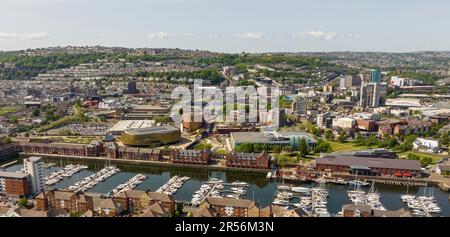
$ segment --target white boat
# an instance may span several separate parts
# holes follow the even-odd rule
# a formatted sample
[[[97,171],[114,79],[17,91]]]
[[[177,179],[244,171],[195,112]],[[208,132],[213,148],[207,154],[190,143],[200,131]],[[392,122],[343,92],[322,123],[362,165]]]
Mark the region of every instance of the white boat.
[[[292,187],[291,190],[292,192],[303,193],[307,193],[311,190],[309,188],[301,187]]]

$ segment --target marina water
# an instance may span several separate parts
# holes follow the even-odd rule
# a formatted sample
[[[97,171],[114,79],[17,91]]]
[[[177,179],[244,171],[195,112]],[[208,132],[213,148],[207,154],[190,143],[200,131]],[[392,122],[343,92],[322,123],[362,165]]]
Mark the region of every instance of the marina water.
[[[257,201],[262,208],[270,205],[275,198],[279,182],[272,180],[267,180],[265,174],[259,173],[240,172],[232,171],[214,171],[207,169],[177,168],[135,164],[115,164],[122,171],[99,183],[87,192],[106,194],[119,185],[126,182],[136,174],[141,173],[149,177],[134,189],[141,190],[148,190],[155,191],[162,186],[174,175],[191,177],[178,191],[175,195],[177,201],[189,202],[194,194],[199,188],[203,184],[211,178],[217,178],[229,183],[239,181],[246,182],[251,186],[247,189],[247,193],[241,198]],[[441,216],[450,217],[450,208],[449,193],[443,191],[436,187],[411,187],[407,189],[406,186],[396,186],[376,184],[375,189],[380,193],[382,204],[389,210],[395,210],[403,207],[407,208],[406,204],[401,201],[400,196],[408,191],[408,194],[426,195],[433,194],[442,210]],[[66,158],[44,158],[45,163],[55,163],[56,165],[46,169],[45,174],[46,175],[59,170],[66,165],[71,164],[83,164],[89,167],[87,170],[83,170],[70,177],[62,180],[48,188],[66,188],[78,181],[100,170],[106,166],[106,162],[94,161],[82,161]],[[329,194],[327,206],[328,211],[332,214],[337,214],[341,209],[342,205],[351,203],[346,192],[354,187],[345,185],[326,184]],[[20,158],[18,162],[5,169],[8,171],[18,171],[23,168]],[[293,186],[312,187],[317,186],[317,184],[304,184],[298,183]]]

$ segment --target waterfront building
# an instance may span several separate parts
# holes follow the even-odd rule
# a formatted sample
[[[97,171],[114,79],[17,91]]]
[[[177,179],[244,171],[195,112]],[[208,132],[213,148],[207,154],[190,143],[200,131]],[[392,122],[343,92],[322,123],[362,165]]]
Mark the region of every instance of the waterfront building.
[[[25,171],[25,173],[29,175],[31,188],[31,193],[33,194],[37,194],[43,191],[44,189],[44,166],[43,168],[44,163],[41,157],[30,157],[23,160],[24,167]]]
[[[308,217],[308,214],[300,208],[291,209],[291,210],[275,205],[269,205],[261,210],[261,217]]]
[[[241,199],[225,198],[221,198],[207,197],[200,205],[200,207],[209,209],[214,216],[221,217],[260,217],[260,211],[255,201]]]
[[[138,190],[126,190],[126,191],[119,193],[113,197],[115,200],[120,203],[124,210],[128,211],[129,212],[141,211],[149,207],[150,203],[150,199],[146,191]]]
[[[36,209],[44,211],[61,208],[66,210],[70,213],[84,213],[89,210],[94,210],[93,202],[93,198],[89,196],[82,193],[77,193],[68,191],[52,190],[46,191],[40,193],[36,198]]]
[[[156,203],[149,206],[149,207],[144,210],[143,210],[142,214],[139,215],[139,217],[168,217],[172,216],[172,213],[160,203]]]
[[[416,160],[387,159],[385,158],[363,158],[351,155],[352,154],[332,154],[316,159],[315,168],[318,171],[326,171],[355,174],[363,175],[380,176],[415,177],[421,177],[421,169],[420,162]]]
[[[17,197],[23,197],[27,196],[31,193],[29,175],[21,172],[8,172],[0,171],[0,193],[4,193],[8,196]]]
[[[170,151],[170,161],[173,163],[189,164],[198,165],[208,165],[208,164],[211,160],[213,156],[212,152],[209,150],[200,150],[202,151],[194,150],[175,149]]]
[[[412,217],[412,214],[407,210],[403,208],[401,208],[397,210],[391,211],[393,210],[387,210],[373,209],[370,205],[348,204],[347,204],[342,206],[342,216],[345,217]]]
[[[243,168],[262,169],[270,169],[270,157],[268,153],[264,151],[258,154],[256,153],[239,153],[233,152],[229,153],[226,157],[226,166],[231,167]]]
[[[124,159],[141,160],[147,160],[158,161],[162,159],[162,156],[160,150],[153,149],[147,148],[127,147],[119,147],[118,152],[118,158]]]
[[[0,140],[0,162],[7,159],[18,155],[20,148],[18,145],[14,144],[2,144]]]
[[[159,126],[156,127],[133,129],[126,130],[121,137],[121,140],[124,145],[132,146],[136,146],[149,147],[149,146],[156,147],[175,143],[179,142],[181,138],[181,134],[179,129],[169,126]]]

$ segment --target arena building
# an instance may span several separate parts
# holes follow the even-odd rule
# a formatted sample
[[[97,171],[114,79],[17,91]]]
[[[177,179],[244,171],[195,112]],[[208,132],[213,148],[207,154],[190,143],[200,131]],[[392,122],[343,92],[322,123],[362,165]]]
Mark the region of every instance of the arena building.
[[[142,128],[138,128],[126,130],[121,137],[121,140],[124,145],[132,146],[149,147],[156,147],[179,142],[181,137],[180,129],[169,126],[157,126],[159,127]]]

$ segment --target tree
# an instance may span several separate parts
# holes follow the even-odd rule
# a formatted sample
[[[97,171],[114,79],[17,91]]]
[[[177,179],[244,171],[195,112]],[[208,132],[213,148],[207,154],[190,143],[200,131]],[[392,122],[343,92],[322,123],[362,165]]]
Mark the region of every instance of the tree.
[[[40,114],[40,110],[39,109],[35,109],[32,111],[32,115],[35,117],[38,117]]]
[[[5,137],[2,139],[2,143],[5,144],[11,144],[12,142],[10,137]]]
[[[355,144],[360,146],[364,144],[364,141],[362,135],[358,132],[356,135],[354,142]]]
[[[305,138],[302,138],[300,141],[298,151],[299,149],[300,156],[302,157],[306,157],[308,154],[309,153],[308,148],[308,144],[306,142]]]
[[[344,143],[346,140],[348,136],[347,135],[345,132],[341,132],[339,136],[338,135],[338,140],[340,143]]]
[[[334,135],[332,131],[330,130],[326,130],[325,135],[325,139],[328,140],[334,140]]]
[[[15,116],[11,116],[9,120],[9,122],[13,124],[17,124],[18,120],[17,116],[13,115]]]
[[[323,140],[319,139],[317,143],[317,145],[315,149],[314,150],[315,153],[331,153],[333,150],[330,144],[327,142]]]
[[[28,199],[24,198],[22,198],[18,200],[17,203],[20,207],[28,208]]]

